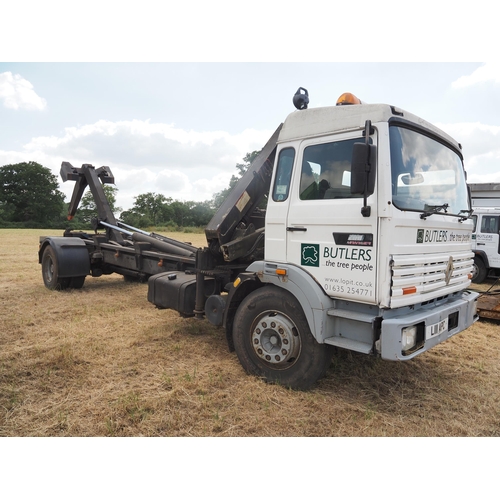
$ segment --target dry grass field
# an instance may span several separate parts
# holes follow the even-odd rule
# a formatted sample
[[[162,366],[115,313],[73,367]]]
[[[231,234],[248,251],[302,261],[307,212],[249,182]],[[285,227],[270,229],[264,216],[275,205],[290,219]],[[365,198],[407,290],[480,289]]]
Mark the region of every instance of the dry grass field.
[[[269,385],[245,374],[234,353],[228,351],[223,331],[204,321],[180,318],[176,312],[158,310],[147,301],[147,284],[131,283],[118,276],[88,278],[82,290],[51,292],[44,287],[37,258],[39,234],[59,235],[58,231],[18,230],[2,229],[0,235],[0,436],[491,436],[500,436],[500,325],[482,320],[447,342],[407,363],[390,363],[374,358],[343,351],[336,352],[326,376],[310,392],[295,392],[279,386]],[[204,235],[168,234],[181,240],[203,245]]]

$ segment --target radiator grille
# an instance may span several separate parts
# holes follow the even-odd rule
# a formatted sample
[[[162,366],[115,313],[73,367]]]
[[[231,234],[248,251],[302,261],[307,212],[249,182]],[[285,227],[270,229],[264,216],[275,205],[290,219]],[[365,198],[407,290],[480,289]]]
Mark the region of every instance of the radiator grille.
[[[470,280],[473,267],[473,252],[461,252],[460,253],[430,254],[398,255],[392,256],[391,269],[392,282],[391,287],[391,307],[397,307],[419,303],[441,297],[466,288],[470,285]]]

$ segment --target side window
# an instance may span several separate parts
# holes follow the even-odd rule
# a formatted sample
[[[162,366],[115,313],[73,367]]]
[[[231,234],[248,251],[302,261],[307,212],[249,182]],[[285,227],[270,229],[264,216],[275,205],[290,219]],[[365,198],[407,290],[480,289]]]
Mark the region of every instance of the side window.
[[[484,216],[482,217],[481,226],[481,232],[484,233],[489,233],[498,234],[499,225],[498,222],[498,216]]]
[[[292,172],[295,155],[295,150],[292,148],[286,148],[281,150],[278,161],[276,175],[272,195],[272,199],[277,202],[285,201],[288,197],[289,193],[291,176]]]
[[[351,182],[351,164],[353,144],[357,142],[365,142],[362,138],[353,139],[310,146],[305,148],[302,163],[300,189],[299,198],[303,200],[346,198],[359,198],[363,195],[352,195],[350,190]]]

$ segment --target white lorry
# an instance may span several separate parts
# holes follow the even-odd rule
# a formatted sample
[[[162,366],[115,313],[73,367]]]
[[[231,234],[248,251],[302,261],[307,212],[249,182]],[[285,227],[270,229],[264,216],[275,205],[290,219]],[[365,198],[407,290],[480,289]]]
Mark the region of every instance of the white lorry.
[[[196,250],[196,257],[164,255],[158,263],[166,271],[149,276],[147,299],[159,308],[173,308],[183,315],[204,318],[225,328],[228,343],[248,373],[297,389],[308,389],[328,368],[334,346],[381,357],[386,360],[409,360],[472,325],[477,319],[477,293],[469,291],[473,269],[471,209],[460,144],[433,125],[402,109],[386,104],[364,104],[351,94],[341,95],[336,106],[308,109],[308,92],[300,87],[293,99],[298,110],[289,115],[230,194],[206,228],[207,247]],[[137,258],[130,265],[153,254],[133,240],[112,245],[108,256],[105,245],[87,242],[92,275],[118,269],[111,263],[129,252]],[[53,272],[57,267],[50,253],[45,270],[50,284],[57,283]],[[268,202],[264,217],[257,207],[268,192]],[[75,168],[67,178],[84,175]]]

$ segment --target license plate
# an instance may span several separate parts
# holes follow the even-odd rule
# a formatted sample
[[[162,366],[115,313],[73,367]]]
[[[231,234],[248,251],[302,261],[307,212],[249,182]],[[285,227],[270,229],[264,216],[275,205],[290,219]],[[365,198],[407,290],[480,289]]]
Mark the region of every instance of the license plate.
[[[426,340],[427,340],[448,330],[448,318],[445,319],[432,325],[426,327]]]

